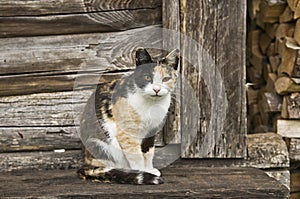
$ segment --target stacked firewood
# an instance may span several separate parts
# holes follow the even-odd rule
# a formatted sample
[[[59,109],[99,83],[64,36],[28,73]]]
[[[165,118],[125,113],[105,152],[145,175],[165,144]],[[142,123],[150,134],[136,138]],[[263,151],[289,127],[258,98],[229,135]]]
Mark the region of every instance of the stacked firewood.
[[[281,134],[289,132],[295,134],[295,127],[300,135],[300,0],[252,0],[249,4],[249,14],[252,22],[248,36],[248,51],[249,55],[247,71],[248,85],[248,113],[252,128],[250,131],[258,132],[265,131],[276,131]]]
[[[249,132],[257,133],[271,131],[276,132],[284,137],[288,138],[291,144],[290,149],[299,147],[300,141],[300,44],[300,0],[248,0],[249,15],[250,21],[248,35],[248,48],[247,73],[248,89],[247,93],[248,107]],[[298,150],[293,158],[300,160],[300,154]]]

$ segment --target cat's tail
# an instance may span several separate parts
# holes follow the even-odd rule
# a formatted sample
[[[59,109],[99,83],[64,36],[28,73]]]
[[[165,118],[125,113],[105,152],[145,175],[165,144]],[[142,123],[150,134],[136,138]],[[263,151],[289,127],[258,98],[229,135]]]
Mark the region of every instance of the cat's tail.
[[[129,170],[121,169],[117,169],[103,170],[103,168],[97,167],[92,167],[94,168],[82,166],[77,172],[79,176],[83,179],[96,181],[105,182],[113,182],[123,184],[147,185],[153,185],[162,184],[164,180],[160,177],[143,171]]]

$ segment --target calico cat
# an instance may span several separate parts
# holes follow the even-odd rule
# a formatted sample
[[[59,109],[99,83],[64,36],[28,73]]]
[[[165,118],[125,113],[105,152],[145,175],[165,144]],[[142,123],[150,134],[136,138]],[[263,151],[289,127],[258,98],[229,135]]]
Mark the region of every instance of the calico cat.
[[[130,184],[159,184],[163,183],[160,171],[153,167],[152,161],[154,154],[154,141],[156,133],[162,128],[171,102],[171,93],[174,89],[178,73],[179,50],[174,50],[161,60],[154,62],[147,51],[140,47],[136,52],[136,68],[132,74],[118,81],[114,81],[109,84],[99,84],[95,92],[90,98],[87,104],[81,120],[80,126],[81,138],[85,148],[85,164],[78,171],[79,176],[84,179],[90,179],[98,181],[123,183]]]

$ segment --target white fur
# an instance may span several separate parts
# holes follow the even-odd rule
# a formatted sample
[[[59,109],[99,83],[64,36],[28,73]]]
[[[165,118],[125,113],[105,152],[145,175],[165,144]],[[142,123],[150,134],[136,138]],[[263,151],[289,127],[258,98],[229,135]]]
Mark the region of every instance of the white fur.
[[[152,129],[157,128],[162,122],[167,114],[171,99],[171,97],[169,93],[167,95],[160,97],[154,97],[158,99],[152,99],[148,97],[150,96],[144,96],[141,92],[137,91],[137,92],[128,96],[128,100],[130,104],[140,116],[142,124],[142,128],[140,133],[139,135],[141,139],[145,137],[148,132]]]

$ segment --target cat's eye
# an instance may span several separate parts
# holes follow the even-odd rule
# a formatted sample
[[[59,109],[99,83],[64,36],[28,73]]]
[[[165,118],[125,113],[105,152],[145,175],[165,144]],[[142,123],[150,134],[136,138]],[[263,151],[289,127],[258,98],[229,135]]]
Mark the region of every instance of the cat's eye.
[[[164,82],[166,82],[170,80],[172,78],[170,77],[165,77],[161,80]]]
[[[150,75],[146,75],[145,74],[144,79],[148,81],[152,80],[152,79]]]

